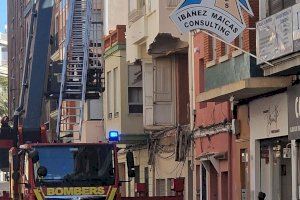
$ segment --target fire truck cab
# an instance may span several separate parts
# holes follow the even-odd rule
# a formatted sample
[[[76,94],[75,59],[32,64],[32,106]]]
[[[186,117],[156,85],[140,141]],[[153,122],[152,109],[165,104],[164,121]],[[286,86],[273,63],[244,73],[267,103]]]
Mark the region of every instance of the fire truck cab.
[[[118,195],[117,193],[120,182],[118,178],[118,166],[117,153],[118,149],[115,144],[106,144],[102,143],[96,144],[66,144],[59,143],[55,144],[28,144],[22,145],[18,148],[12,148],[9,153],[11,184],[11,192],[10,197],[13,199],[26,199],[30,200],[57,199],[116,199]],[[132,153],[128,153],[129,157],[133,158]]]

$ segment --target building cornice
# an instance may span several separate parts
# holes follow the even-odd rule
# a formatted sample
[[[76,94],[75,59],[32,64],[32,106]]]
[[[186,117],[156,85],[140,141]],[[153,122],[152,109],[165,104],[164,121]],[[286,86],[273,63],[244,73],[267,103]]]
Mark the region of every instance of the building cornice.
[[[105,60],[107,58],[118,51],[125,50],[126,50],[126,44],[116,44],[111,47],[105,50],[104,57]]]

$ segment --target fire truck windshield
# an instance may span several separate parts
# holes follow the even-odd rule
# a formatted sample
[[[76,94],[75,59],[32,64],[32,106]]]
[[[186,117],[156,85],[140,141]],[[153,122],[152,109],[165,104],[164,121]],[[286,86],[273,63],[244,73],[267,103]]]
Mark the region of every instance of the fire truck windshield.
[[[113,185],[115,181],[114,175],[113,156],[113,147],[110,145],[103,144],[99,145],[92,145],[54,146],[39,146],[34,148],[38,152],[39,160],[34,166],[34,170],[37,182],[37,184],[46,185],[44,186],[51,185],[75,186],[94,185]],[[43,178],[38,176],[38,169],[42,167],[46,168],[47,173]]]

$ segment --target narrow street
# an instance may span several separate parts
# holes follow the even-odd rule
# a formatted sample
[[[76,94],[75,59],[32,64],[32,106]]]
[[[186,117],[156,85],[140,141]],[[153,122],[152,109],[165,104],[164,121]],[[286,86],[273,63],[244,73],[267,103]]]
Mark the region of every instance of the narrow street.
[[[300,200],[300,10],[300,0],[1,0],[0,8],[0,200],[87,200],[91,199],[100,200]]]

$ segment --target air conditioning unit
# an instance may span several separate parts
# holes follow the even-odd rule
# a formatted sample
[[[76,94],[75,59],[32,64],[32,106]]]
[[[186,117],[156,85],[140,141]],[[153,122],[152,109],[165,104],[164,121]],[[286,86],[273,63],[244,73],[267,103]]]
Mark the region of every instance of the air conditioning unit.
[[[232,122],[232,131],[233,135],[240,135],[241,131],[241,129],[240,120],[236,119],[233,119]]]

